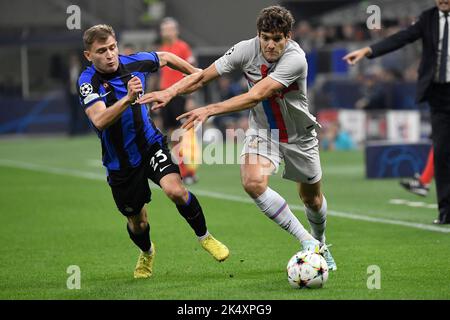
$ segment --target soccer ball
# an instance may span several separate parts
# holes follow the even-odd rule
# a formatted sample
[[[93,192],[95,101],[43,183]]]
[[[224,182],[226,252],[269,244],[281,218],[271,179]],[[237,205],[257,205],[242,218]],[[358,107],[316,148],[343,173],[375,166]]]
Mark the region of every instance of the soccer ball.
[[[328,279],[328,266],[324,258],[320,254],[305,250],[296,253],[289,261],[287,265],[287,274],[290,285],[294,288],[321,288]]]

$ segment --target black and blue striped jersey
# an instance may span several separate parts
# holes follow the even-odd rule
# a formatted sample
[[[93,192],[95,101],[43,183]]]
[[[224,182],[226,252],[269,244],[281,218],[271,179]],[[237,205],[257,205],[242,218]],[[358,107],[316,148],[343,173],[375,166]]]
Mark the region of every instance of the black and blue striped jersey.
[[[163,136],[153,123],[148,113],[147,105],[134,104],[129,106],[115,123],[101,131],[91,124],[101,141],[102,149],[102,160],[105,167],[109,170],[120,170],[138,166],[147,154],[150,146],[156,142],[162,143]],[[157,71],[159,67],[159,59],[156,52],[140,52],[129,56],[119,55],[119,67],[116,72],[108,74],[99,73],[93,65],[86,68],[80,76],[78,83],[81,105],[85,109],[98,101],[103,101],[108,108],[127,94],[127,84],[133,75],[140,78],[144,89],[147,76]]]

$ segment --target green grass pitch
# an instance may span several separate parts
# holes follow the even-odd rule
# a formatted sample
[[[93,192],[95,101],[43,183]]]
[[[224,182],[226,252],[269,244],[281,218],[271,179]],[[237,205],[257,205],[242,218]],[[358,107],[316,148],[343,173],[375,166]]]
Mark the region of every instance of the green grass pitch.
[[[366,180],[364,176],[364,157],[362,152],[322,152],[321,157],[324,174],[323,189],[327,197],[330,213],[328,220],[327,237],[339,269],[332,273],[324,288],[316,290],[294,290],[287,283],[285,268],[288,260],[299,248],[298,242],[260,213],[241,188],[238,165],[202,165],[199,172],[200,182],[191,188],[202,204],[211,233],[228,245],[231,251],[231,257],[224,263],[215,262],[199,245],[193,233],[168,199],[158,190],[153,189],[153,199],[148,207],[152,238],[157,250],[153,278],[145,280],[136,280],[132,277],[138,251],[128,238],[124,219],[116,209],[99,160],[101,147],[95,136],[74,139],[58,138],[0,140],[0,299],[267,299],[271,300],[286,299],[302,300],[311,299],[450,299],[450,254],[449,228],[444,226],[436,230],[425,230],[437,214],[437,209],[391,204],[390,199],[401,199],[436,204],[434,187],[428,198],[419,198],[402,190],[395,179]],[[279,173],[271,178],[271,186],[286,198],[303,224],[308,225],[293,183],[282,179]],[[81,271],[81,290],[68,290],[66,283],[70,275],[66,271],[70,265],[78,265]],[[379,266],[381,273],[381,289],[367,289],[368,269],[371,265]]]

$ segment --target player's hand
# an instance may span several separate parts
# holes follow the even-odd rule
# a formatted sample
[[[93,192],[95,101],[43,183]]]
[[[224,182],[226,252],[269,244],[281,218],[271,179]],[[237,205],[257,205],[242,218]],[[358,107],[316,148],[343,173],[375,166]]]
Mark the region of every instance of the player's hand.
[[[140,104],[153,103],[151,110],[154,111],[161,108],[165,107],[172,99],[174,97],[170,90],[163,90],[161,91],[156,91],[142,95],[137,101]]]
[[[344,60],[350,65],[354,65],[363,58],[371,54],[372,52],[371,48],[369,47],[364,47],[364,48],[350,52],[350,53],[343,57],[343,61]]]
[[[206,107],[201,107],[185,113],[177,117],[176,120],[180,121],[181,119],[185,119],[184,123],[182,124],[182,128],[188,130],[194,127],[194,125],[200,124],[206,122],[210,115],[209,109]]]
[[[139,77],[134,76],[128,81],[127,86],[127,90],[128,90],[127,94],[128,100],[132,102],[133,103],[135,103],[137,98],[138,98],[139,94],[143,92],[143,88],[142,83]]]

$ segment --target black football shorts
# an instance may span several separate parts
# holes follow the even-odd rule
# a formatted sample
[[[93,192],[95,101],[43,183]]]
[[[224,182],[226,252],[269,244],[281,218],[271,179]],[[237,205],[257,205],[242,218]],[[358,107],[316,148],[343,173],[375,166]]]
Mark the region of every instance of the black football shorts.
[[[143,206],[151,201],[151,191],[149,186],[148,179],[151,179],[154,183],[159,185],[160,180],[166,175],[172,173],[180,173],[178,165],[173,162],[171,155],[166,143],[155,143],[151,146],[147,155],[141,162],[139,166],[117,171],[109,171],[107,181],[111,188],[114,200],[119,211],[126,216],[131,216],[139,214]]]

